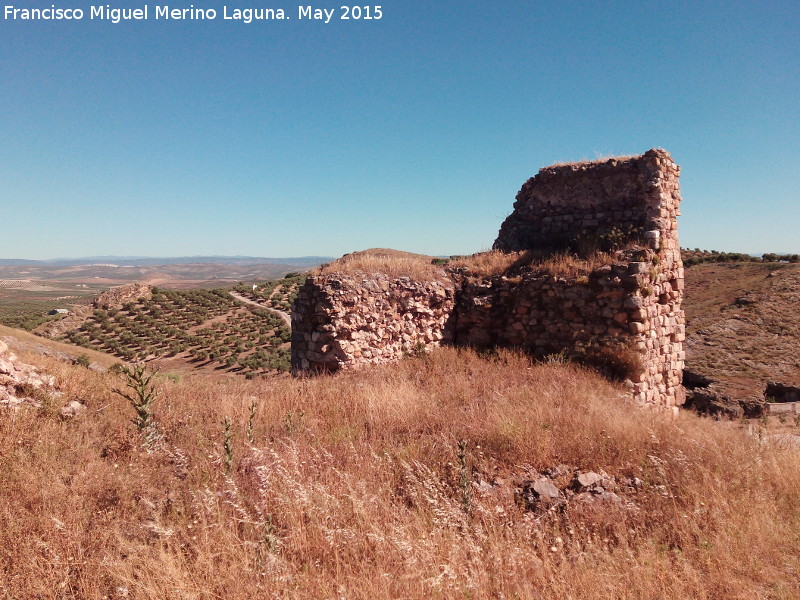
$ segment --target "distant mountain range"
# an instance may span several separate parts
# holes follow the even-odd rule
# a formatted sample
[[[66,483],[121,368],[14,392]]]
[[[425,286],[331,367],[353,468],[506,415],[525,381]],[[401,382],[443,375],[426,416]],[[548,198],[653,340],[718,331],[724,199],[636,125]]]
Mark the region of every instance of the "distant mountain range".
[[[274,258],[270,257],[228,256],[157,257],[101,256],[94,257],[72,258],[61,258],[45,260],[11,259],[0,259],[0,266],[76,266],[98,264],[109,264],[129,266],[146,266],[192,264],[200,263],[204,264],[249,265],[258,265],[269,264],[302,267],[312,267],[333,260],[332,257],[311,256]]]

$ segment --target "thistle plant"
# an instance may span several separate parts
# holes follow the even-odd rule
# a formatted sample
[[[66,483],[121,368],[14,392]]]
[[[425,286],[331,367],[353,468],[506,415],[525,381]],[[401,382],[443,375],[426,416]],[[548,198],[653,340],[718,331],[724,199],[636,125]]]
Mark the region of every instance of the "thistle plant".
[[[226,416],[222,422],[223,428],[223,460],[226,471],[230,471],[233,463],[233,441],[232,443],[233,435],[231,429],[231,420]]]
[[[152,380],[156,376],[156,371],[147,372],[145,366],[140,363],[132,367],[122,366],[119,370],[125,380],[125,384],[130,391],[120,390],[112,390],[117,394],[128,400],[136,413],[133,421],[137,428],[145,436],[145,447],[150,450],[161,437],[154,420],[153,405],[158,393]]]
[[[459,484],[461,492],[461,501],[464,512],[469,515],[471,511],[472,492],[471,485],[471,470],[468,463],[467,456],[467,440],[458,440],[458,447],[459,473]]]
[[[247,427],[246,432],[248,443],[252,445],[254,442],[254,425],[255,415],[257,404],[255,400],[250,403],[249,412]]]

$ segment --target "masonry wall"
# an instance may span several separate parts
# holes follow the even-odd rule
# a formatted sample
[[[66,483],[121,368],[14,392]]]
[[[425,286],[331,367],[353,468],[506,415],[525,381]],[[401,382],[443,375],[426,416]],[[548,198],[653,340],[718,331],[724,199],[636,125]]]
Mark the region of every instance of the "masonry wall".
[[[454,338],[459,344],[477,347],[502,346],[519,346],[539,356],[556,353],[593,340],[599,336],[620,337],[627,335],[631,329],[629,309],[623,305],[629,293],[621,286],[621,278],[627,273],[627,266],[621,265],[599,270],[580,278],[568,278],[532,273],[512,278],[498,276],[464,284],[458,298]]]
[[[643,371],[634,376],[634,397],[641,402],[674,405],[684,403],[686,393],[681,384],[684,361],[685,318],[682,308],[684,275],[677,232],[677,217],[680,213],[679,168],[667,151],[654,149],[634,158],[544,168],[524,184],[517,196],[512,214],[503,222],[494,248],[506,251],[532,250],[547,253],[616,244],[640,249],[621,254],[609,277],[593,272],[588,287],[576,280],[538,282],[530,277],[519,289],[507,295],[511,305],[466,334],[470,344],[482,337],[481,328],[499,332],[498,345],[524,345],[536,352],[567,349],[588,342],[601,346],[624,341],[641,352]],[[459,322],[473,318],[468,302],[459,303]],[[530,303],[534,315],[527,323],[516,315]],[[465,342],[465,333],[460,326],[456,341]]]
[[[661,302],[672,296],[674,280],[658,281],[663,277],[656,265],[657,252],[645,253],[649,259],[606,266],[579,277],[571,278],[532,273],[513,278],[499,276],[464,284],[457,297],[452,338],[455,344],[483,348],[498,346],[520,347],[538,357],[563,352],[570,356],[602,359],[608,366],[621,360],[625,363],[616,372],[631,380],[633,396],[640,402],[674,406],[684,403],[685,393],[681,385],[684,356],[681,344],[685,330],[683,315],[672,302]],[[638,362],[629,360],[638,355]]]
[[[433,349],[444,340],[447,323],[453,313],[455,290],[454,282],[444,277],[441,281],[414,281],[407,277],[394,278],[384,275],[351,275],[337,274],[310,277],[299,291],[292,308],[292,368],[295,373],[302,371],[334,371],[359,365],[391,362],[416,351]]]
[[[513,211],[501,226],[494,248],[503,251],[538,250],[545,253],[566,250],[592,250],[594,246],[638,238],[648,231],[668,231],[677,229],[673,218],[678,214],[679,195],[674,197],[679,169],[666,151],[653,149],[638,157],[542,168],[537,175],[525,182],[516,197]]]
[[[683,403],[685,395],[681,382],[684,357],[683,272],[676,229],[680,199],[678,167],[665,150],[651,150],[640,157],[544,168],[521,187],[512,213],[503,223],[494,247],[504,251],[534,250],[537,254],[597,249],[618,244],[626,249],[615,253],[613,263],[577,277],[563,277],[533,269],[510,277],[499,275],[478,280],[453,271],[439,281],[424,282],[378,275],[328,275],[309,278],[293,306],[292,371],[329,370],[393,361],[416,349],[431,348],[443,343],[480,347],[515,346],[540,356],[563,351],[573,355],[587,349],[628,348],[639,356],[640,367],[629,375],[632,394],[639,402],[672,406]]]

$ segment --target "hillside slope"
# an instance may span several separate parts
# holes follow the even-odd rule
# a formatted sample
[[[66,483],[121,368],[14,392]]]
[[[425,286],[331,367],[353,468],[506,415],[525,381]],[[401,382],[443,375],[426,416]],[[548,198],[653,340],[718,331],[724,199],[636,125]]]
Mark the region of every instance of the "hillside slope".
[[[65,338],[76,345],[107,351],[128,362],[147,361],[169,370],[224,370],[231,373],[257,373],[288,369],[288,347],[289,331],[282,319],[266,310],[239,305],[226,289],[204,290],[154,290],[152,296],[94,310],[77,326],[66,332]]]
[[[194,599],[309,598],[557,598],[706,600],[800,598],[800,465],[796,450],[775,445],[764,435],[749,437],[732,423],[702,419],[686,411],[673,421],[663,413],[633,407],[621,398],[624,390],[572,365],[532,365],[526,357],[503,351],[482,358],[470,351],[447,348],[389,366],[310,379],[209,380],[200,375],[178,382],[165,378],[154,379],[156,396],[146,435],[133,425],[134,407],[111,390],[124,387],[121,379],[42,357],[24,357],[55,376],[59,394],[38,394],[39,406],[0,410],[0,596],[11,598],[190,598]],[[85,407],[72,418],[61,417],[60,408],[73,400]]]
[[[800,330],[800,265],[780,263],[742,263],[698,264],[685,269],[686,293],[684,307],[687,317],[686,368],[719,380],[727,392],[738,398],[763,397],[766,381],[778,381],[795,385],[800,384],[800,355],[798,351]]]
[[[31,352],[51,356],[70,362],[75,360],[82,355],[88,357],[89,361],[93,362],[104,368],[110,367],[120,361],[112,355],[92,349],[88,349],[61,341],[46,339],[23,330],[0,325],[0,339],[7,343],[14,351]]]

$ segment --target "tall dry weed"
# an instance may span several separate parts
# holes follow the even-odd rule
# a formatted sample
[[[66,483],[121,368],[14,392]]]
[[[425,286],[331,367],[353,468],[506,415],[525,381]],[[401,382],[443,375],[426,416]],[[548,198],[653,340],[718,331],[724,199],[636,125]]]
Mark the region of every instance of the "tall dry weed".
[[[601,153],[598,153],[595,159],[584,158],[576,161],[565,161],[554,163],[545,167],[545,169],[572,166],[594,165],[614,160],[622,162],[638,157],[634,155],[617,155]]]

